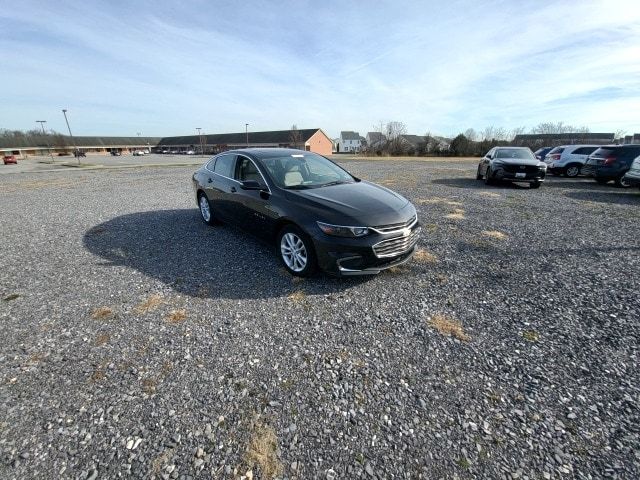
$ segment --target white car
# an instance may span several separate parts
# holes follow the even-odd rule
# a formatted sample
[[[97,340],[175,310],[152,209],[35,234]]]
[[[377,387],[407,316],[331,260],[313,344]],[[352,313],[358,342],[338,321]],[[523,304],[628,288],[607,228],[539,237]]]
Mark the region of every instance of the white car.
[[[548,171],[554,175],[565,175],[568,177],[576,177],[580,174],[582,166],[586,163],[588,156],[597,149],[600,145],[565,145],[556,147],[547,153],[544,160],[548,167]]]
[[[193,155],[195,154],[194,150],[189,150],[185,153],[188,155]]]
[[[133,156],[144,156],[145,154],[145,152],[141,150],[137,150],[133,152]]]
[[[638,186],[640,189],[640,156],[637,156],[631,164],[629,172],[628,170],[623,178],[624,184],[631,186]]]

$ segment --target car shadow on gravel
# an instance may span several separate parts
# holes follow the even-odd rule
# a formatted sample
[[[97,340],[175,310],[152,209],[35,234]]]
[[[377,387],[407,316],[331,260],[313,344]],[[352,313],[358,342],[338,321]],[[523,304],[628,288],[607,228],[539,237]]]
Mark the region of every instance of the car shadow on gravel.
[[[627,189],[617,189],[615,190],[590,191],[586,190],[569,192],[565,193],[566,196],[573,199],[611,204],[640,206],[640,192]]]
[[[483,190],[488,188],[493,189],[506,189],[508,190],[529,189],[529,186],[523,184],[519,184],[507,182],[500,182],[493,185],[487,186],[483,181],[472,178],[459,177],[457,178],[444,178],[431,180],[431,183],[457,188]]]
[[[140,212],[116,217],[93,227],[84,234],[83,242],[88,251],[106,260],[102,266],[125,266],[157,279],[183,294],[203,298],[251,299],[288,296],[295,292],[302,292],[306,295],[335,293],[343,291],[368,281],[368,277],[334,278],[319,274],[309,279],[300,279],[292,276],[280,265],[273,248],[248,234],[223,224],[210,227],[203,223],[196,209],[183,209]]]

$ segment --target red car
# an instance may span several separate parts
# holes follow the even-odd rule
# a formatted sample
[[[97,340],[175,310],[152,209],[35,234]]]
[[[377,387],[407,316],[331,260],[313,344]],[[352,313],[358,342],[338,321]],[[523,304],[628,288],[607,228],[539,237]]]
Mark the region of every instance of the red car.
[[[5,155],[3,158],[4,163],[5,165],[10,164],[17,164],[17,160],[15,155]]]

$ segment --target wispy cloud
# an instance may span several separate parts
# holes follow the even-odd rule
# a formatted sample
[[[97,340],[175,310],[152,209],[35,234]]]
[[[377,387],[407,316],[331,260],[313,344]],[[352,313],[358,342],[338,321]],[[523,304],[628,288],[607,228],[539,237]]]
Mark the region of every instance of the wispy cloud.
[[[131,134],[139,131],[151,135],[191,133],[197,125],[209,132],[239,131],[248,122],[253,130],[320,126],[333,136],[343,129],[369,130],[379,120],[404,121],[412,133],[436,132],[450,135],[470,127],[481,128],[488,125],[531,126],[543,121],[563,121],[596,129],[638,131],[640,126],[636,113],[640,107],[640,11],[633,1],[550,2],[460,1],[444,5],[428,5],[421,2],[363,2],[318,4],[309,2],[246,2],[240,5],[205,2],[150,2],[115,3],[26,1],[0,10],[0,23],[5,33],[0,39],[0,55],[6,68],[0,91],[0,128],[33,128],[35,119],[45,116],[52,128],[65,130],[60,108],[68,108],[77,134]]]

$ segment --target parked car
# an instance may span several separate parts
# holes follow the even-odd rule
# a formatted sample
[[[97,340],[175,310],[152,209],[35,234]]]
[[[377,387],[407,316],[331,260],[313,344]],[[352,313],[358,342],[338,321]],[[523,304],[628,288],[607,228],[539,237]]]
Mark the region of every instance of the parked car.
[[[170,154],[177,154],[179,153],[178,150],[172,150],[171,149]]]
[[[86,157],[86,153],[85,152],[80,150],[76,150],[75,152],[74,150],[74,157],[78,158],[81,157]]]
[[[623,178],[623,183],[632,186],[636,186],[640,187],[640,155],[634,159],[629,170]]]
[[[17,164],[17,160],[15,155],[11,154],[12,155],[4,155],[3,157],[3,161],[4,165],[13,164]]]
[[[591,154],[582,170],[583,174],[593,177],[599,184],[605,184],[610,181],[614,181],[617,187],[626,187],[631,186],[626,183],[625,176],[635,158],[640,154],[640,144],[630,144],[626,145],[613,145],[603,146],[599,148]]]
[[[279,257],[287,271],[296,276],[308,276],[318,268],[333,275],[360,275],[373,274],[408,261],[412,255],[420,233],[416,210],[412,204],[400,195],[386,188],[361,180],[326,158],[314,153],[291,149],[269,148],[252,148],[222,153],[214,157],[193,174],[195,196],[203,221],[211,225],[218,219],[232,223],[252,233],[275,243]]]
[[[568,177],[577,177],[580,173],[589,155],[599,148],[599,145],[565,145],[556,147],[549,152],[544,159],[547,164],[547,171],[555,175],[565,175]]]
[[[141,150],[136,150],[133,152],[133,156],[144,156],[145,154],[145,152]]]
[[[110,154],[113,156],[121,156],[121,152],[116,150],[111,150]]]
[[[160,152],[163,154],[168,154],[169,152],[169,150],[165,149],[164,149]]]
[[[493,184],[498,181],[521,182],[529,183],[531,188],[539,188],[544,180],[546,175],[547,168],[545,163],[536,159],[532,151],[526,147],[494,147],[481,159],[478,166],[476,178],[479,180],[484,180],[487,185]]]
[[[555,147],[542,147],[534,152],[535,157],[539,160],[544,161],[545,157],[549,151],[550,151]]]
[[[188,155],[193,155],[195,154],[194,150],[189,150],[185,153]]]

